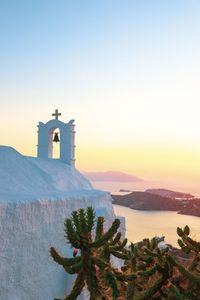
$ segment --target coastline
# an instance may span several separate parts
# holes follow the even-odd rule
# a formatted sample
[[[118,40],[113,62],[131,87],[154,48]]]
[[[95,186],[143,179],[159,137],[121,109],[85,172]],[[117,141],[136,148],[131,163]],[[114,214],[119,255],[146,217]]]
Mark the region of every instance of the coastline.
[[[175,211],[179,214],[200,217],[200,199],[196,198],[192,199],[180,199],[165,197],[158,195],[152,194],[145,192],[134,192],[124,195],[110,194],[113,199],[113,204],[115,204],[130,208],[131,209],[142,211]]]

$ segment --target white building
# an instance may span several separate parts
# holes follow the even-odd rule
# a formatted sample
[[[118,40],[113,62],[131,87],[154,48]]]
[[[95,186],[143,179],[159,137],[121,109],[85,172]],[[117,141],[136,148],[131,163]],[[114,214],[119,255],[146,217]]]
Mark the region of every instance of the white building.
[[[74,120],[70,120],[67,124],[57,119],[62,114],[57,112],[59,111],[56,109],[54,114],[51,115],[56,117],[44,124],[43,122],[39,122],[38,129],[38,149],[37,154],[39,158],[52,158],[53,149],[53,145],[54,139],[59,138],[60,148],[60,160],[66,163],[71,166],[75,166],[75,141]],[[59,129],[59,135],[58,131]]]

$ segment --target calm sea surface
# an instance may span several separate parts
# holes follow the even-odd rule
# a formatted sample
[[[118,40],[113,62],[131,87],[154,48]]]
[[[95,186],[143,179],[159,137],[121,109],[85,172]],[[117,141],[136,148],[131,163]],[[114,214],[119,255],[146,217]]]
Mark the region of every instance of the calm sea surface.
[[[94,188],[100,189],[114,193],[119,193],[120,188],[121,189],[127,189],[131,191],[145,191],[146,189],[153,188],[163,188],[172,190],[180,192],[190,193],[197,197],[200,197],[200,182],[196,181],[191,182],[181,181],[163,181],[143,180],[145,181],[135,182],[102,182],[100,181],[96,182],[92,182]]]
[[[184,227],[185,225],[189,225],[191,229],[191,236],[200,241],[200,217],[196,217],[190,216],[180,215],[175,212],[167,211],[139,211],[130,209],[122,206],[114,205],[114,208],[116,215],[120,215],[125,217],[126,221],[126,235],[129,241],[136,242],[148,237],[160,236],[165,235],[165,241],[177,247],[177,240],[176,227]],[[149,188],[163,188],[177,191],[182,192],[190,193],[197,197],[200,197],[200,186],[199,182],[194,182],[156,181],[143,181],[139,182],[91,182],[95,188],[104,190],[112,193],[119,194],[119,189],[127,189],[131,191],[144,191]]]
[[[200,242],[200,217],[196,217],[190,216],[180,215],[175,212],[167,211],[139,211],[117,205],[114,205],[115,215],[124,216],[126,220],[126,236],[130,242],[135,242],[139,241],[144,238],[149,237],[160,236],[165,235],[165,241],[177,247],[177,238],[176,229],[179,225],[179,227],[183,227],[187,224],[191,229],[191,236]]]

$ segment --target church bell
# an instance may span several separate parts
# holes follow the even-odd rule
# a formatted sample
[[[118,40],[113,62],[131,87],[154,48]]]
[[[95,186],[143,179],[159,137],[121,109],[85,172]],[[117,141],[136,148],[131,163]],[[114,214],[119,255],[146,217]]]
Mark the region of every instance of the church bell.
[[[53,140],[53,142],[57,142],[56,143],[60,141],[59,138],[58,134],[59,133],[55,132]]]

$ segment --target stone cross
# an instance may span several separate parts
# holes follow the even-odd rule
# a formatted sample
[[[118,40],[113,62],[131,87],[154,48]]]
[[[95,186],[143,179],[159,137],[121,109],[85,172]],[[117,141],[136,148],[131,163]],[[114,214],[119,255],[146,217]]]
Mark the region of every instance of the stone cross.
[[[58,109],[57,109],[54,111],[56,112],[51,115],[56,117],[54,118],[58,120],[58,116],[61,116],[61,113],[58,113]]]

